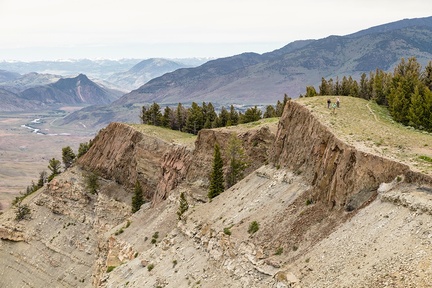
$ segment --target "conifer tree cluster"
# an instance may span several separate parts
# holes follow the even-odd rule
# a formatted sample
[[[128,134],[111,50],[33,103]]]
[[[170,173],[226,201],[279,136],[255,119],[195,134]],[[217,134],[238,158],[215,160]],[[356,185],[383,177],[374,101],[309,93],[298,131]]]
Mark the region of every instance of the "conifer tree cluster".
[[[210,175],[210,183],[209,187],[208,198],[211,199],[219,195],[227,188],[229,188],[234,185],[244,177],[243,173],[247,166],[247,159],[241,142],[234,133],[232,134],[229,140],[225,153],[228,160],[228,165],[226,173],[224,175],[224,165],[219,144],[215,144],[214,149],[214,155],[211,174]]]
[[[230,105],[229,110],[222,106],[218,114],[215,108],[211,102],[207,103],[203,102],[202,107],[193,101],[189,108],[184,107],[180,102],[175,109],[168,106],[162,112],[159,104],[155,103],[149,106],[143,106],[140,114],[141,123],[151,125],[164,127],[192,134],[197,134],[201,129],[214,128],[238,125],[239,124],[253,122],[264,118],[281,117],[284,107],[289,98],[285,95],[283,102],[278,101],[275,107],[272,105],[267,105],[264,113],[256,106],[248,108],[244,113],[237,111],[234,105]]]
[[[361,76],[359,83],[351,77],[343,77],[341,83],[337,77],[335,82],[331,78],[327,80],[323,78],[319,87],[319,91],[318,95],[334,95],[359,97],[368,100],[374,100],[377,104],[387,106],[391,115],[395,121],[420,129],[432,132],[432,61],[422,70],[421,66],[414,57],[407,60],[402,58],[400,63],[396,67],[393,73],[387,73],[378,69],[374,72],[370,72],[368,77],[364,72]],[[306,96],[315,96],[309,88],[309,94],[307,89]]]

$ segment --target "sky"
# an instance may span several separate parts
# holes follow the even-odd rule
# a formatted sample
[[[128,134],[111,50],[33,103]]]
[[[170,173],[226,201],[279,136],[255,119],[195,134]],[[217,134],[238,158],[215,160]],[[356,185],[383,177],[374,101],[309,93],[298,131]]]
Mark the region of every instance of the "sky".
[[[144,59],[156,57],[167,58],[179,58],[202,57],[216,58],[230,56],[246,52],[264,53],[278,49],[296,40],[319,39],[332,35],[345,35],[378,25],[409,18],[418,18],[432,16],[432,0],[326,0],[219,0],[215,1],[203,0],[55,0],[0,0],[0,61],[29,61],[71,59],[114,59],[131,58]]]

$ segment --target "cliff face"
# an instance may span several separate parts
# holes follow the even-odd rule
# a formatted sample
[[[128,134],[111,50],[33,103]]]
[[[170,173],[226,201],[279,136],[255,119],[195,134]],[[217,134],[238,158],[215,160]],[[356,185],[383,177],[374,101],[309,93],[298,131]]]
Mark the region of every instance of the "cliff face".
[[[205,190],[208,185],[208,175],[210,174],[213,158],[214,144],[218,143],[223,151],[227,151],[228,141],[232,134],[236,135],[241,141],[247,156],[248,166],[246,174],[250,173],[262,165],[268,158],[268,151],[274,140],[274,134],[268,126],[258,127],[242,132],[230,129],[201,130],[193,150],[185,146],[177,145],[149,135],[144,135],[132,127],[122,123],[111,123],[108,127],[102,130],[95,138],[89,151],[79,159],[79,164],[107,179],[111,179],[133,190],[136,181],[140,182],[148,200],[152,200],[153,206],[166,199],[171,191],[181,183],[197,187],[197,196],[205,201],[207,192],[198,194],[198,190]],[[225,165],[228,161],[228,156],[224,154]]]
[[[330,132],[328,128],[322,124],[303,106],[290,100],[287,104],[284,114],[280,120],[275,142],[271,149],[271,161],[276,165],[286,167],[305,177],[312,185],[312,199],[319,201],[323,201],[334,206],[343,207],[348,210],[353,210],[359,207],[376,194],[377,189],[382,182],[389,182],[397,176],[408,173],[409,167],[403,164],[374,155],[360,151],[336,138],[334,134]]]
[[[119,123],[111,123],[96,136],[91,147],[88,152],[79,159],[79,164],[89,170],[93,171],[103,178],[110,179],[132,190],[137,180],[139,181],[148,200],[152,199],[157,186],[162,177],[162,173],[161,164],[163,159],[169,158],[166,154],[172,151],[172,146],[168,143],[156,137],[149,135],[144,135],[135,129],[128,125]]]

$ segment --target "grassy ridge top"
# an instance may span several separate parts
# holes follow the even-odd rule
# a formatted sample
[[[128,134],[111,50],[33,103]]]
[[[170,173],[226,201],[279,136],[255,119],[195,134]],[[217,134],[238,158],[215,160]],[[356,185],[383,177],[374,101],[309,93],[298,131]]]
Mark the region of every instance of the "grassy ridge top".
[[[192,146],[197,138],[197,136],[191,134],[178,131],[167,128],[150,125],[142,124],[128,124],[136,130],[142,133],[147,135],[156,137],[170,143],[174,143],[188,146]]]
[[[192,146],[197,138],[197,136],[192,134],[187,133],[174,130],[167,128],[144,124],[127,124],[136,130],[146,135],[153,136],[170,143],[175,143],[188,146]],[[213,128],[216,130],[226,130],[235,133],[240,133],[245,132],[249,130],[255,129],[259,129],[264,126],[268,126],[275,134],[279,118],[266,118],[254,122],[232,126],[227,127]]]
[[[322,123],[329,127],[334,134],[340,139],[362,151],[388,158],[401,162],[410,166],[412,170],[432,175],[432,134],[401,125],[392,120],[387,109],[371,101],[367,101],[363,99],[344,96],[339,97],[340,101],[340,108],[337,108],[333,114],[331,109],[327,109],[327,99],[331,99],[333,104],[336,100],[336,96],[319,96],[315,97],[301,98],[294,100],[309,109],[313,115],[319,119]]]

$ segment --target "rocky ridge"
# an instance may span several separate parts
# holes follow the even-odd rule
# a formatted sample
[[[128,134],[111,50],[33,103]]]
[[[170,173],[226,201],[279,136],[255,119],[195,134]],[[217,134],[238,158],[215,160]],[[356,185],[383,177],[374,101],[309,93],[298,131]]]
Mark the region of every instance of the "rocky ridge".
[[[57,287],[354,287],[427,287],[430,282],[432,253],[430,249],[431,181],[429,176],[413,171],[407,165],[360,150],[340,140],[301,104],[290,101],[279,123],[267,123],[247,128],[236,127],[201,131],[194,146],[167,141],[149,133],[142,134],[135,127],[114,122],[98,134],[91,148],[75,167],[63,173],[45,187],[23,200],[31,206],[32,219],[15,222],[12,209],[0,216],[0,255],[7,264],[0,277],[2,284],[12,287],[37,287],[50,283]],[[246,177],[209,203],[206,197],[214,143],[219,143],[224,151],[230,133],[235,133],[242,141],[250,162]],[[137,180],[145,187],[147,202],[136,214],[130,215],[131,188]],[[99,173],[101,186],[95,195],[88,193],[84,184],[87,171]],[[177,216],[178,198],[182,191],[186,196],[189,208],[180,221]],[[260,225],[257,233],[248,233],[249,226],[254,220]]]

